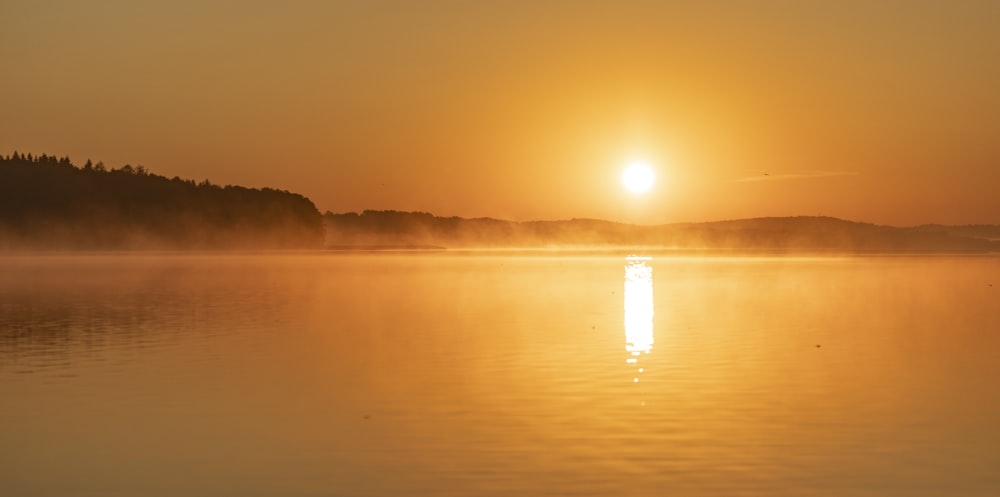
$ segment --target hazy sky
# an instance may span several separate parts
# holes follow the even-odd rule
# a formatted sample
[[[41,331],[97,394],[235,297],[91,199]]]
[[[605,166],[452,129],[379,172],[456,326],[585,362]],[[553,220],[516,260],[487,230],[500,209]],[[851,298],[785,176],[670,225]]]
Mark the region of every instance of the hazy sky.
[[[156,174],[294,191],[310,197],[321,210],[395,209],[522,220],[588,217],[647,223],[816,214],[889,224],[1000,222],[1000,1],[748,1],[744,2],[420,1],[84,1],[4,0],[0,5],[0,153],[23,152],[69,155],[79,165],[88,158],[114,166],[142,164]],[[646,197],[628,196],[617,177],[628,161],[643,159],[657,170],[659,183]]]

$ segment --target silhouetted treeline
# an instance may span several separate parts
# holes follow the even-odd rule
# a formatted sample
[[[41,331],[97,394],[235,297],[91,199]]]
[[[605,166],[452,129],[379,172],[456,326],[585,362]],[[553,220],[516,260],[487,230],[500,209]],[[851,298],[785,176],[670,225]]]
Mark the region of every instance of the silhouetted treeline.
[[[965,225],[951,226],[932,224],[918,226],[914,229],[925,232],[936,233],[943,233],[956,236],[980,238],[996,241],[1000,241],[1000,225]]]
[[[0,156],[0,249],[218,248],[316,248],[323,245],[322,217],[311,201],[301,195],[268,188],[254,189],[237,186],[218,186],[205,181],[198,183],[176,177],[170,179],[150,173],[143,167],[126,165],[114,170],[89,160],[78,168],[66,157],[22,155],[16,152],[6,157]]]
[[[795,217],[750,219],[704,223],[682,223],[654,226],[642,226],[588,219],[557,221],[512,222],[488,218],[437,217],[429,213],[367,210],[361,213],[325,213],[328,246],[342,248],[366,246],[521,247],[646,247],[690,249],[762,250],[784,252],[820,251],[851,252],[979,252],[1000,251],[1000,242],[979,237],[962,235],[966,231],[931,230],[926,227],[902,228],[847,221],[828,217]],[[990,232],[984,226],[975,232]]]

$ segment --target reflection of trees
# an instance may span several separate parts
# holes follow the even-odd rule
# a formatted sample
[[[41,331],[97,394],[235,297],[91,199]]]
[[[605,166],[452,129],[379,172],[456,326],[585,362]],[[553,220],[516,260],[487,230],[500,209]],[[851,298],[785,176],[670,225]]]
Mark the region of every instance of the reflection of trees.
[[[7,157],[0,156],[0,246],[59,246],[90,248],[141,247],[318,247],[322,242],[322,218],[312,202],[300,195],[278,190],[213,185],[206,180],[200,183],[175,177],[171,179],[149,173],[144,167],[127,165],[109,170],[100,162],[95,165],[89,161],[79,169],[66,158],[15,154]]]

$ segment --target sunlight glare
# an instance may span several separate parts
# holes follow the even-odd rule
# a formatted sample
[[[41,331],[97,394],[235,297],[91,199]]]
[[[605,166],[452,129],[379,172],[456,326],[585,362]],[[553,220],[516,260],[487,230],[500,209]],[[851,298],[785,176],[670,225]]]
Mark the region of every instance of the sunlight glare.
[[[648,353],[652,350],[654,341],[653,332],[653,299],[652,268],[645,263],[652,258],[636,256],[628,256],[625,269],[624,303],[626,346],[626,350],[631,356],[636,357],[643,353]],[[634,364],[630,357],[627,363]]]
[[[622,173],[621,180],[626,189],[632,193],[637,194],[641,194],[646,192],[651,189],[655,181],[655,175],[652,169],[644,163],[640,162],[635,162],[626,167]]]

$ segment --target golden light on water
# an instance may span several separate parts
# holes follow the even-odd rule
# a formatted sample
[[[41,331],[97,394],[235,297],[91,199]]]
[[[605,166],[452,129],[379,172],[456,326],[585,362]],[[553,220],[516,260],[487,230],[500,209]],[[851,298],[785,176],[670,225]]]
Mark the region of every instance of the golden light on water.
[[[638,359],[641,355],[650,353],[654,344],[653,323],[654,310],[653,301],[652,268],[645,263],[652,257],[633,256],[626,257],[624,289],[624,321],[626,342],[625,347],[630,356],[626,359],[626,364],[638,364]],[[637,374],[642,373],[644,368],[638,367]],[[632,380],[638,383],[638,375]]]

